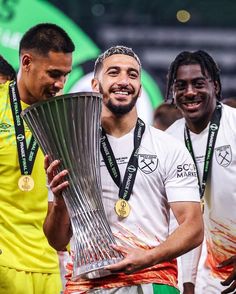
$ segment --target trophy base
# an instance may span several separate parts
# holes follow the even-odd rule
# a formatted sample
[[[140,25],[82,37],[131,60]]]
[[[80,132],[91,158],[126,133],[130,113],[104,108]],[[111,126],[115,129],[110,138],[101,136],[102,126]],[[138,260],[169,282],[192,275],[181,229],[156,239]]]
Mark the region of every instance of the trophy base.
[[[107,270],[103,268],[109,265],[114,264],[122,260],[122,258],[112,258],[114,259],[104,260],[100,261],[85,265],[79,267],[75,270],[73,271],[72,280],[73,281],[75,281],[80,278],[85,279],[92,279],[99,278],[110,275],[112,273],[108,270]]]

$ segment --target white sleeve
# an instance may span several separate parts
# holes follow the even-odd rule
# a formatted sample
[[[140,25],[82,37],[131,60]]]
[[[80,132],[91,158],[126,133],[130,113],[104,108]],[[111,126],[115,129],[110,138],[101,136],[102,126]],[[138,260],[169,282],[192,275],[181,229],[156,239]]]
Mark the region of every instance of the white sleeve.
[[[196,168],[192,158],[190,154],[184,145],[173,138],[172,137],[171,145],[166,146],[166,149],[169,148],[167,156],[165,162],[165,179],[164,179],[168,202],[185,201],[189,201],[200,202],[200,198],[198,185]]]
[[[189,282],[195,285],[198,267],[199,262],[201,254],[202,248],[202,243],[201,245],[185,254],[181,256],[182,277],[182,282],[183,284]]]

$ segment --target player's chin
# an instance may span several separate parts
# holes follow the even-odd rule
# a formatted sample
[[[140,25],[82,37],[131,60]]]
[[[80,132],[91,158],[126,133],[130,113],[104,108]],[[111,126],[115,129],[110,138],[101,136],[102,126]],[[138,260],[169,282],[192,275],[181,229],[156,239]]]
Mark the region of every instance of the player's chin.
[[[114,104],[122,106],[130,105],[128,104],[132,103],[133,99],[132,97],[127,97],[129,96],[115,99]]]

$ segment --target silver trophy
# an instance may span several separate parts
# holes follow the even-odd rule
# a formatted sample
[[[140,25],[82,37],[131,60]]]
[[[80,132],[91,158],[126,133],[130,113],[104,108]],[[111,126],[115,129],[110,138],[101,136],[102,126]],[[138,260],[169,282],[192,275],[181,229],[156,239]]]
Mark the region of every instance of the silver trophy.
[[[49,155],[50,160],[61,159],[60,171],[66,168],[69,172],[68,178],[69,182],[69,187],[62,193],[68,210],[72,226],[75,246],[73,270],[72,279],[75,280],[79,277],[91,279],[108,275],[109,271],[104,269],[105,266],[115,263],[121,260],[122,256],[113,249],[109,244],[115,244],[115,240],[107,221],[102,201],[102,194],[100,170],[100,120],[102,96],[100,94],[91,92],[82,92],[59,96],[46,101],[40,102],[33,105],[22,112],[22,116],[26,122],[44,153]]]

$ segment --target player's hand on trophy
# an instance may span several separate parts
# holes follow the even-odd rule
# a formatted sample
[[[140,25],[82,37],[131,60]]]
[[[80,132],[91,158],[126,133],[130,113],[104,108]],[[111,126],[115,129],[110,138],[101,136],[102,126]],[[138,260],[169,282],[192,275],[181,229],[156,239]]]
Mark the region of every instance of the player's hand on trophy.
[[[127,247],[115,245],[111,245],[116,251],[121,253],[124,257],[125,258],[121,261],[115,264],[107,266],[106,269],[111,271],[113,273],[120,273],[131,274],[138,271],[142,270],[155,264],[153,264],[151,249],[147,250],[140,248]]]
[[[225,290],[221,292],[222,294],[231,293],[236,293],[236,259],[236,255],[235,255],[224,261],[220,264],[219,263],[218,268],[222,268],[228,266],[233,266],[233,270],[230,275],[229,275],[227,279],[220,283],[224,286],[229,286],[229,287],[225,289]]]
[[[48,183],[49,186],[51,190],[56,198],[60,198],[62,199],[61,195],[62,191],[66,189],[69,185],[69,183],[65,178],[65,177],[68,173],[67,169],[60,172],[58,172],[58,169],[60,164],[60,160],[55,160],[50,163],[49,161],[49,157],[47,154],[45,157],[44,163],[44,167],[47,175]]]

